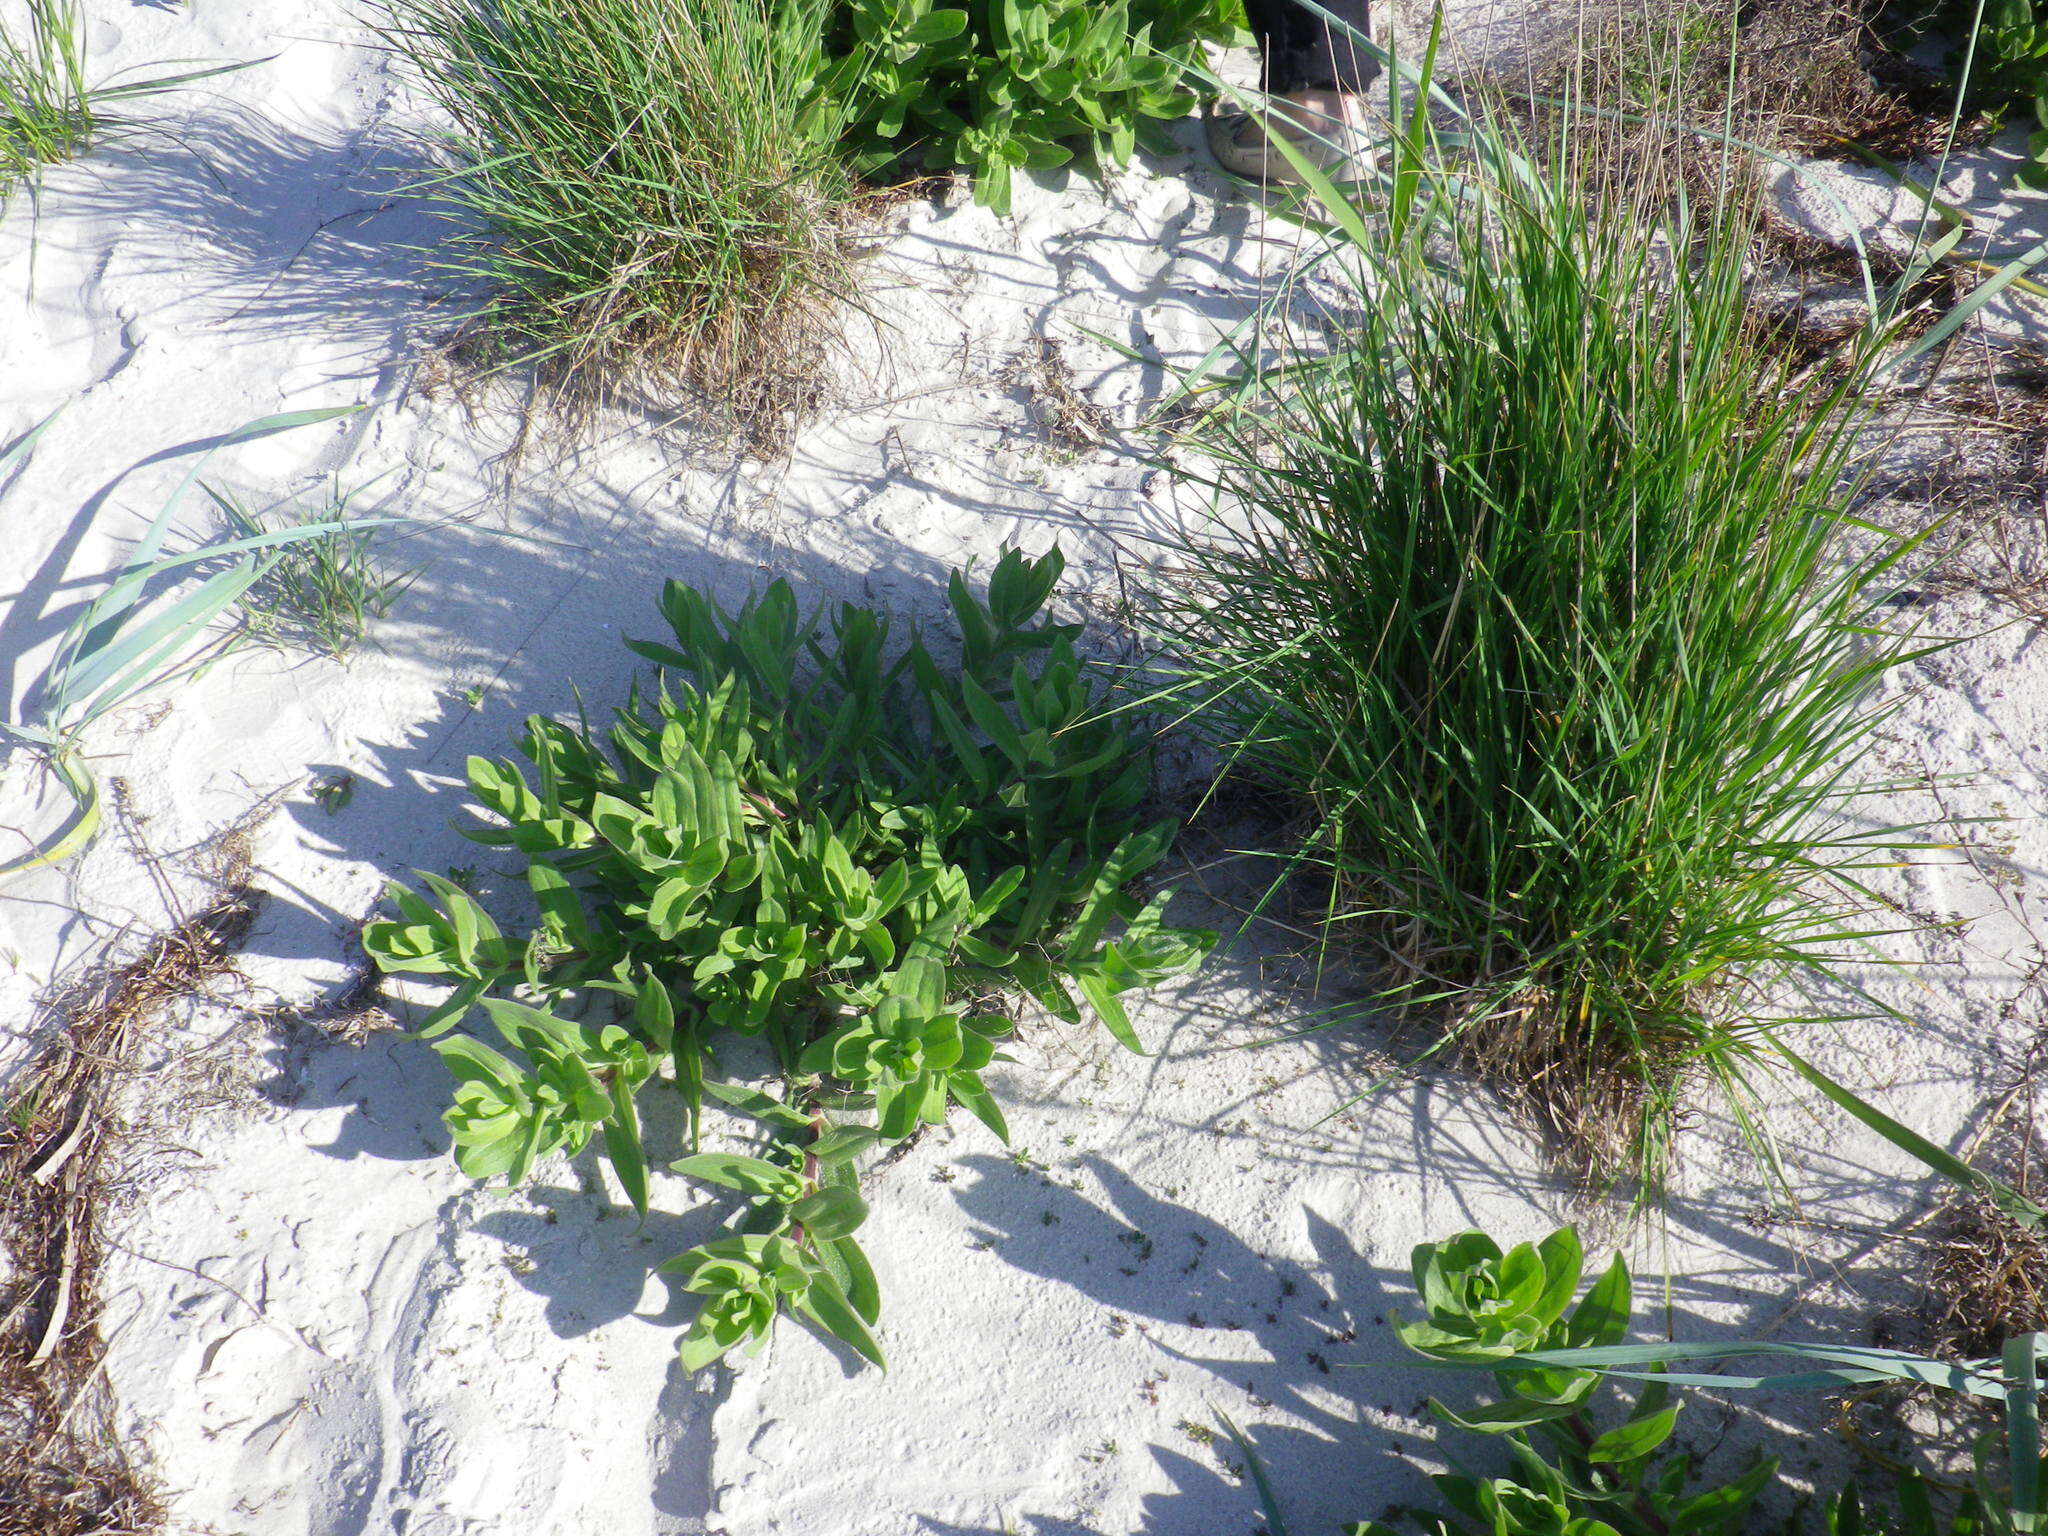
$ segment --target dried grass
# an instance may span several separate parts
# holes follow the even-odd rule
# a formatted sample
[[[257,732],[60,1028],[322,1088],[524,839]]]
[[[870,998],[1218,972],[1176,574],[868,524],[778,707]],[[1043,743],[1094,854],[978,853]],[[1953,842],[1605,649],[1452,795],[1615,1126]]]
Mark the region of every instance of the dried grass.
[[[1710,202],[1759,196],[1769,162],[1722,139],[1788,156],[1847,157],[1866,150],[1900,160],[1940,150],[1948,131],[1954,96],[1935,75],[1887,50],[1873,25],[1876,0],[1589,0],[1568,43],[1534,62],[1523,74],[1495,82],[1509,104],[1534,117],[1534,139],[1565,126],[1589,182],[1637,191],[1660,182]],[[1842,271],[1842,256],[1828,247],[1808,246],[1813,271]],[[1763,231],[1775,259],[1793,256],[1796,237],[1781,244]],[[1967,145],[1982,131],[1971,125],[1954,142]]]
[[[1047,338],[1033,338],[1008,371],[1008,379],[1021,385],[1029,393],[1035,416],[1047,440],[1060,449],[1075,454],[1097,450],[1114,440],[1116,425],[1107,411],[1078,391],[1071,367],[1057,343]]]
[[[1926,1313],[1931,1345],[1935,1353],[1964,1358],[1995,1357],[2009,1337],[2048,1329],[2048,1232],[2028,1229],[1978,1195],[1960,1191],[1952,1195],[1936,1218],[1930,1243]],[[1999,1100],[1973,1140],[1986,1148],[1997,1173],[2022,1194],[2038,1201],[2035,1087],[2048,1047],[2048,1032],[2042,1032],[2028,1053],[2018,1083]],[[2048,957],[2042,958],[2009,1009],[2048,1001]]]
[[[0,1245],[11,1267],[0,1287],[0,1536],[143,1536],[160,1528],[165,1514],[148,1479],[132,1462],[115,1429],[113,1404],[103,1376],[106,1347],[100,1331],[103,1222],[109,1188],[119,1181],[123,1125],[115,1099],[142,1034],[163,1007],[231,968],[230,956],[252,917],[246,890],[239,884],[204,912],[151,942],[137,958],[83,985],[56,1007],[63,1025],[23,1075],[0,1129]]]
[[[2048,1238],[2020,1226],[1983,1199],[1961,1197],[1952,1205],[1934,1243],[1934,1266],[1930,1281],[1931,1327],[1936,1353],[1977,1359],[1997,1355],[2006,1339],[2023,1333],[2048,1329]]]

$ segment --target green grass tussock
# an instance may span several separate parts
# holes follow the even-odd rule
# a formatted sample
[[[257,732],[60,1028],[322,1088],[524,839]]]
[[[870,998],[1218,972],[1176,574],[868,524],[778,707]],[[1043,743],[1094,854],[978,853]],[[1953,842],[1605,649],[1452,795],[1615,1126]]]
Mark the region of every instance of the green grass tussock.
[[[90,94],[84,71],[82,27],[75,0],[26,0],[25,22],[0,23],[0,196],[17,183],[31,179],[44,165],[69,159],[85,147],[92,129]]]
[[[1759,344],[1743,282],[1750,229],[1739,214],[1600,200],[1568,169],[1542,170],[1485,128],[1454,170],[1419,129],[1399,152],[1380,214],[1341,219],[1368,301],[1326,359],[1293,359],[1268,408],[1214,419],[1216,516],[1183,553],[1193,581],[1162,598],[1164,616],[1241,769],[1284,788],[1312,808],[1302,863],[1330,877],[1329,935],[1367,944],[1396,970],[1390,997],[1440,1014],[1445,1044],[1524,1103],[1596,1174],[1659,1176],[1684,1081],[1710,1073],[1743,1112],[1767,984],[1852,954],[1869,927],[1862,877],[1918,834],[1860,820],[1861,759],[1888,710],[1875,694],[1884,671],[1916,651],[1886,606],[1917,543],[1856,522],[1857,382],[1802,384]]]
[[[533,369],[557,405],[580,408],[610,398],[655,404],[676,384],[699,391],[756,440],[773,442],[814,399],[836,327],[830,309],[851,287],[844,237],[854,186],[835,149],[839,129],[811,104],[825,21],[822,0],[381,0],[380,33],[409,64],[452,126],[439,140],[449,168],[425,184],[463,227],[436,258],[474,299],[461,329],[467,353],[490,369]]]
[[[139,130],[142,124],[112,110],[118,104],[161,94],[251,66],[247,62],[212,65],[143,78],[125,78],[126,71],[95,82],[87,73],[85,17],[78,0],[20,0],[19,10],[0,18],[0,204],[20,184],[34,189],[44,168],[76,157],[106,138]]]

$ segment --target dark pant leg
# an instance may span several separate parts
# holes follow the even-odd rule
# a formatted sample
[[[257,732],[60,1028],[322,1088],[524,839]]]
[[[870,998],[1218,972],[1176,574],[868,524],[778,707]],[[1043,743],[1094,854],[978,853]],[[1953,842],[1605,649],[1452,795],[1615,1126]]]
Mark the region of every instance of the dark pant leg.
[[[1379,63],[1357,49],[1348,35],[1296,0],[1245,0],[1247,16],[1261,48],[1265,65],[1265,90],[1276,95],[1312,89],[1362,90],[1379,74]],[[1369,36],[1369,0],[1318,0],[1324,10],[1358,32]]]

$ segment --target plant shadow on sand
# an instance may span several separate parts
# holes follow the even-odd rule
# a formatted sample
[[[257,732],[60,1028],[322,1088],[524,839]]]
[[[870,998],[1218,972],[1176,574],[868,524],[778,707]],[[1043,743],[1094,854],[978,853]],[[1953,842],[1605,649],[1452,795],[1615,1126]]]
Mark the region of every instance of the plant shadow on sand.
[[[678,574],[735,598],[761,583],[764,552],[741,540],[717,555],[707,551],[720,511],[653,513],[637,488],[608,496],[587,481],[573,498],[540,513],[550,543],[480,536],[452,527],[412,539],[406,558],[426,567],[378,638],[387,654],[430,653],[468,676],[462,657],[483,670],[484,698],[444,697],[438,714],[399,729],[397,739],[328,768],[353,775],[350,803],[331,815],[301,792],[284,807],[297,826],[268,834],[298,846],[259,877],[271,892],[246,948],[253,960],[291,975],[348,973],[362,964],[357,934],[384,875],[404,877],[414,868],[472,870],[479,895],[513,918],[523,889],[497,853],[459,837],[466,799],[458,780],[466,755],[508,753],[519,719],[530,712],[573,713],[579,691],[594,714],[622,701],[638,667],[619,637],[659,632],[655,599],[664,580]],[[450,1091],[446,1070],[425,1042],[380,1031],[357,1047],[333,1042],[305,1022],[274,1035],[267,1096],[324,1125],[316,1151],[331,1158],[411,1161],[445,1193],[440,1218],[446,1242],[472,1232],[541,1304],[546,1329],[573,1347],[594,1330],[637,1316],[647,1324],[644,1350],[665,1357],[690,1309],[674,1290],[648,1289],[653,1264],[708,1237],[727,1211],[693,1196],[685,1209],[656,1209],[643,1226],[604,1193],[593,1149],[498,1208],[453,1166],[440,1116]],[[659,1514],[690,1529],[712,1510],[710,1415],[715,1403],[671,1364],[649,1437],[650,1497]],[[857,596],[857,581],[841,570],[789,570],[806,593]]]
[[[60,249],[107,221],[121,221],[125,231],[118,264],[126,276],[173,280],[169,302],[150,318],[151,324],[223,329],[244,340],[316,339],[362,374],[395,375],[405,351],[399,343],[420,312],[423,285],[433,288],[423,249],[449,229],[446,211],[401,192],[429,170],[416,143],[380,124],[354,131],[293,128],[225,104],[210,104],[180,124],[175,135],[151,135],[120,156],[91,159],[66,169],[66,186],[36,227],[37,240]]]
[[[1940,1185],[1857,1164],[1827,1111],[1787,1136],[1784,1151],[1803,1198],[1800,1211],[1773,1211],[1762,1172],[1727,1163],[1735,1132],[1713,1121],[1695,1127],[1701,1162],[1733,1171],[1726,1184],[1697,1178],[1636,1227],[1618,1206],[1585,1204],[1544,1166],[1479,1084],[1449,1069],[1406,1074],[1327,1124],[1292,1096],[1283,1115],[1262,1113],[1262,1100],[1319,1077],[1333,1109],[1385,1075],[1390,1059],[1416,1047],[1415,1032],[1365,1017],[1309,1038],[1318,1048],[1243,1052],[1242,1091],[1171,1123],[1143,1102],[1130,1106],[1112,1153],[1061,1160],[1057,1176],[1034,1177],[999,1156],[963,1157],[953,1199],[1006,1264],[1073,1290],[1135,1326],[1160,1362],[1210,1378],[1203,1400],[1236,1420],[1271,1476],[1291,1530],[1322,1530],[1426,1493],[1428,1394],[1460,1407],[1490,1396],[1485,1378],[1420,1370],[1386,1327],[1389,1313],[1416,1314],[1405,1244],[1477,1225],[1511,1241],[1575,1220],[1584,1235],[1591,1268],[1622,1247],[1638,1276],[1635,1337],[1719,1341],[1766,1336],[1864,1344],[1915,1304],[1911,1254],[1887,1246],[1892,1212],[1913,1213],[1939,1197]],[[1143,1524],[1100,1526],[1019,1503],[1006,1526],[926,1521],[932,1532],[1104,1536],[1129,1528],[1160,1536],[1257,1529],[1257,1501],[1226,1438],[1203,1449],[1156,1435],[1145,1450],[1174,1491],[1146,1497]],[[1119,1061],[1112,1070],[1158,1077],[1287,1033],[1287,988],[1273,985],[1274,955],[1241,943],[1146,1021],[1155,1042],[1162,1012],[1176,1020],[1153,1061]],[[1729,1400],[1696,1394],[1685,1415],[1687,1442],[1732,1476],[1765,1446],[1784,1455],[1794,1477],[1840,1478],[1832,1408],[1794,1395]],[[1153,1180],[1168,1136],[1229,1142],[1224,1162],[1249,1182],[1273,1182],[1275,1209],[1225,1227]],[[1268,1178],[1274,1168],[1303,1169],[1316,1202],[1348,1213],[1341,1225],[1306,1202],[1283,1211],[1297,1175]],[[1349,1205],[1328,1177],[1356,1180],[1368,1193]],[[1035,1103],[1073,1102],[1050,1083]],[[1458,1455],[1485,1455],[1467,1438]]]

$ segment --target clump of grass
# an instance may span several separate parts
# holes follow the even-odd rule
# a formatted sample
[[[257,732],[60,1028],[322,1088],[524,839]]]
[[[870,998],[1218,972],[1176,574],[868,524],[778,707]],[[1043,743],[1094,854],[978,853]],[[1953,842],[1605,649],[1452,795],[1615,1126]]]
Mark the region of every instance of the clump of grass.
[[[424,185],[463,226],[440,253],[441,266],[476,296],[460,329],[461,351],[488,371],[530,371],[556,406],[577,413],[608,399],[656,406],[678,384],[707,397],[764,448],[817,400],[836,328],[831,311],[852,286],[845,238],[855,185],[836,148],[840,127],[813,97],[827,6],[820,0],[382,0],[382,36],[411,66],[453,126],[440,140],[450,167]]]
[[[75,0],[26,0],[25,36],[17,33],[14,25],[0,23],[0,192],[32,176],[44,165],[69,159],[83,148],[90,137],[93,115],[84,69],[82,25]]]
[[[1869,933],[1863,871],[1892,863],[1914,832],[1856,821],[1862,758],[1888,709],[1875,695],[1886,669],[1918,652],[1886,606],[1917,543],[1854,519],[1861,364],[1822,386],[1795,378],[1758,343],[1743,284],[1752,225],[1731,207],[1632,200],[1575,173],[1562,146],[1543,163],[1479,120],[1455,164],[1418,111],[1398,134],[1378,213],[1324,199],[1368,302],[1323,357],[1288,349],[1245,381],[1271,398],[1265,410],[1211,415],[1217,517],[1191,537],[1160,604],[1238,767],[1298,799],[1309,827],[1294,866],[1327,876],[1326,934],[1373,949],[1395,968],[1386,997],[1435,1012],[1447,1047],[1529,1107],[1594,1176],[1660,1176],[1683,1085],[1696,1072],[1719,1079],[1747,1127],[1745,1074],[1773,1021],[1761,1016],[1774,981],[1831,969]]]
[[[326,506],[267,516],[251,511],[210,485],[206,489],[238,540],[313,527],[327,530],[277,548],[256,581],[241,595],[238,606],[248,634],[268,644],[313,648],[338,660],[346,659],[362,641],[371,622],[384,616],[419,574],[419,569],[392,570],[372,548],[389,526],[388,518],[369,524],[351,523],[349,510],[354,494],[338,492]]]
[[[135,128],[136,124],[108,110],[113,104],[157,94],[249,66],[237,63],[138,80],[111,79],[94,84],[86,75],[85,22],[78,0],[24,0],[15,20],[0,18],[0,201],[19,183],[33,184],[44,167],[74,158],[107,133]]]

